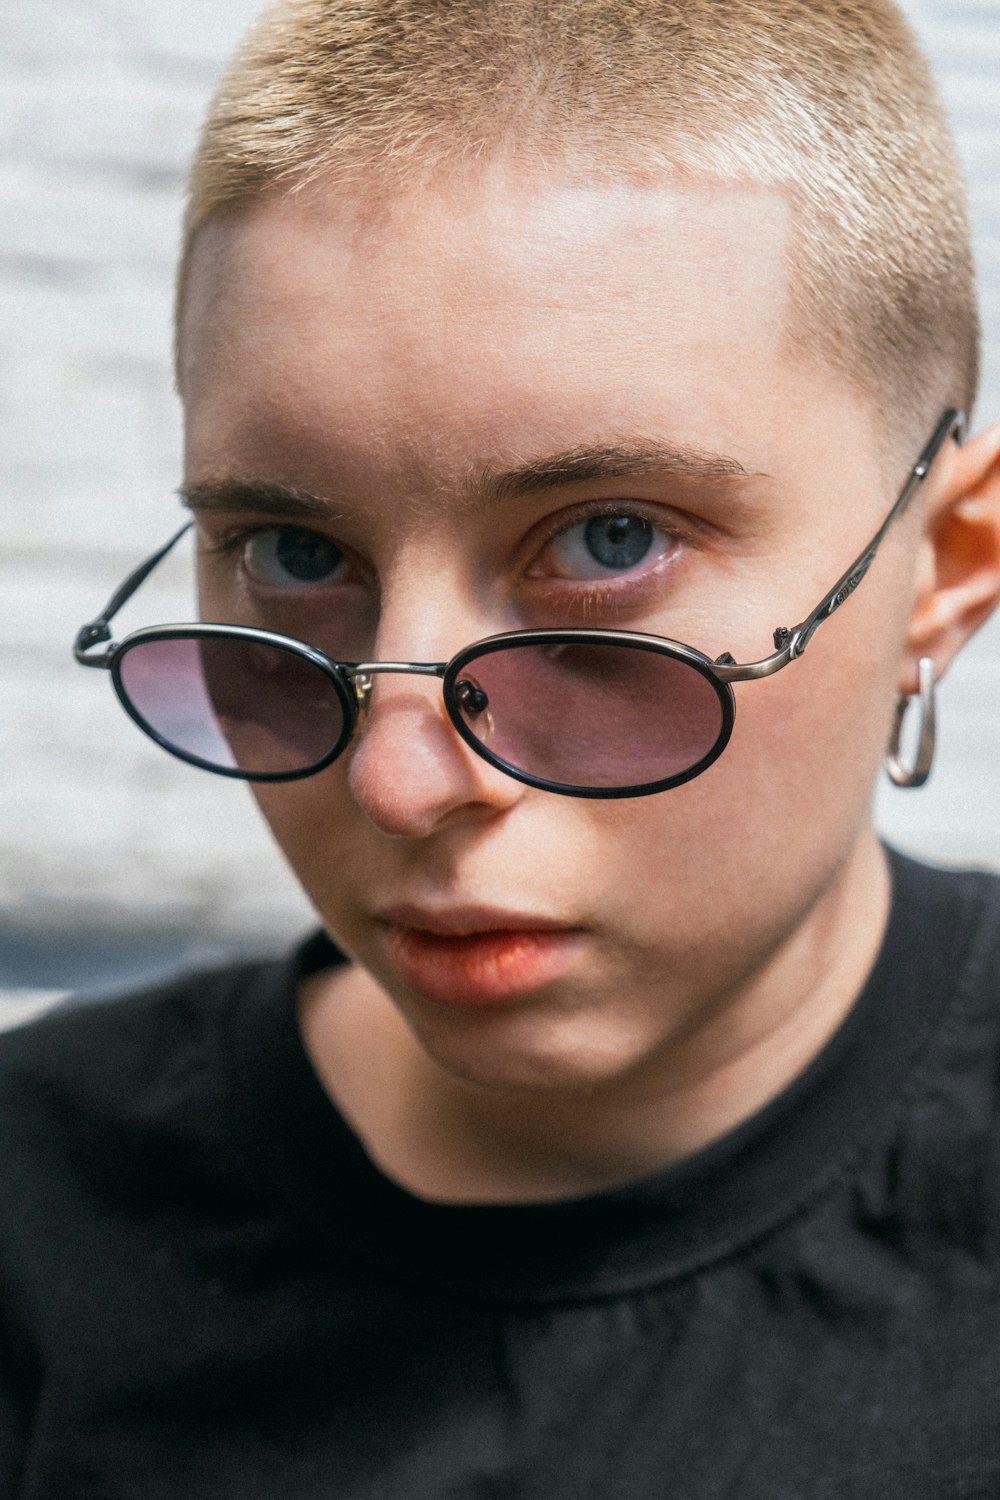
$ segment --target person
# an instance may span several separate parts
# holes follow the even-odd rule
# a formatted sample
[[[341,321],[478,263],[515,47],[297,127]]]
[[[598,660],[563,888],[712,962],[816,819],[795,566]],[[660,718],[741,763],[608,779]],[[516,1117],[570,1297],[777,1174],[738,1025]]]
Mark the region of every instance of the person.
[[[177,359],[202,619],[115,637],[115,613],[176,538],[136,571],[77,638],[78,659],[109,672],[126,710],[172,754],[247,782],[324,928],[287,957],[184,976],[136,996],[63,1009],[2,1038],[3,1171],[0,1175],[0,1493],[17,1499],[482,1500],[985,1497],[1000,1490],[998,1250],[1000,892],[994,876],[925,868],[881,846],[870,813],[879,768],[915,787],[930,769],[935,684],[1000,598],[1000,426],[963,434],[976,387],[976,307],[960,175],[925,61],[891,0],[282,0],[253,30],[215,97],[195,164],[179,287]]]

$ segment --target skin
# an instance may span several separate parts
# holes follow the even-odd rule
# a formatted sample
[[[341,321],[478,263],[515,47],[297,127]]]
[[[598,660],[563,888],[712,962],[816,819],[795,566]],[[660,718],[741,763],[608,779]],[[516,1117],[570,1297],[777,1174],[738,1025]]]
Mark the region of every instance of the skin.
[[[878,405],[796,349],[787,326],[789,210],[781,194],[739,187],[617,186],[524,178],[508,167],[455,187],[373,205],[347,200],[324,185],[211,222],[199,233],[182,333],[189,486],[235,478],[277,481],[318,498],[326,509],[310,525],[349,548],[377,659],[444,660],[470,641],[523,624],[570,623],[649,630],[746,662],[768,654],[773,627],[802,620],[876,529],[917,454],[890,464]],[[657,797],[604,802],[559,797],[521,785],[482,762],[456,737],[431,678],[380,677],[365,728],[337,763],[305,781],[255,788],[265,818],[325,924],[356,965],[303,987],[302,1034],[320,1077],[383,1169],[416,1194],[448,1201],[545,1199],[586,1193],[654,1170],[711,1142],[778,1093],[828,1041],[856,998],[877,952],[889,907],[888,875],[869,809],[897,691],[914,691],[918,657],[933,655],[939,674],[1000,597],[1000,427],[959,448],[948,444],[915,506],[890,534],[863,586],[816,634],[805,657],[768,681],[737,686],[737,727],[725,755],[702,777]],[[390,959],[378,913],[401,902],[435,908],[477,903],[568,924],[575,946],[567,974],[509,1005],[442,1005],[403,980]],[[653,576],[587,594],[560,570],[545,530],[587,500],[638,502],[658,526],[679,531]],[[654,439],[736,460],[745,474],[690,478],[661,468],[489,500],[478,493],[480,475],[587,446]],[[252,515],[198,508],[203,615],[288,628],[283,603],[263,606],[232,553],[212,551],[242,526],[275,524],[263,504]],[[295,620],[321,646],[337,601],[321,589]]]

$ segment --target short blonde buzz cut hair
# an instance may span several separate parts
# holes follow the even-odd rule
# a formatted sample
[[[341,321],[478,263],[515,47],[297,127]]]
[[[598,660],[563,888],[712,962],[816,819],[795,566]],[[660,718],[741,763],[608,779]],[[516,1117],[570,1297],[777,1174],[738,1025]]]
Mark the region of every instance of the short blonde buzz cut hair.
[[[543,173],[566,172],[593,180],[736,182],[786,190],[794,203],[791,339],[836,367],[882,405],[886,428],[907,439],[945,404],[971,409],[978,379],[978,326],[968,220],[961,170],[929,69],[909,26],[889,0],[511,0],[279,0],[258,21],[227,71],[211,105],[193,168],[178,293],[181,311],[192,246],[204,221],[260,197],[322,179],[357,195],[421,190],[440,175],[472,174],[503,158]]]

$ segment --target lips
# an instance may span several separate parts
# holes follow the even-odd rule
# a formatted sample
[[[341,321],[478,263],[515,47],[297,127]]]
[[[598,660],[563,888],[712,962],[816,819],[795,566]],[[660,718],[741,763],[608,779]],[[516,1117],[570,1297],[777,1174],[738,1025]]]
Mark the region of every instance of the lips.
[[[463,1005],[490,1005],[522,998],[561,977],[572,964],[582,936],[580,930],[546,919],[485,908],[459,908],[431,911],[405,906],[381,914],[387,958],[405,983],[428,998],[444,1003]]]

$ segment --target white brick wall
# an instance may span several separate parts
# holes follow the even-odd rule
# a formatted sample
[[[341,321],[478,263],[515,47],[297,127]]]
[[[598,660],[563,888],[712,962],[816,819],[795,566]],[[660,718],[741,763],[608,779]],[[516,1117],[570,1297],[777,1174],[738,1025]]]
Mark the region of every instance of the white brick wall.
[[[4,523],[0,578],[6,648],[0,659],[0,755],[3,763],[0,904],[9,925],[54,927],[174,924],[240,935],[301,925],[306,909],[239,786],[183,770],[145,744],[116,710],[105,678],[82,672],[68,658],[71,636],[128,567],[169,530],[176,506],[170,494],[179,477],[179,418],[169,371],[171,289],[184,173],[207,94],[225,57],[257,9],[257,0],[226,0],[210,5],[159,0],[8,0],[0,16],[0,432]],[[191,596],[180,568],[155,586],[150,618],[186,618]]]
[[[170,529],[178,471],[179,427],[169,370],[171,282],[184,171],[204,100],[220,64],[257,7],[250,0],[6,0],[0,22],[0,465],[4,514],[0,572],[4,649],[0,656],[1,920],[10,926],[171,922],[233,935],[287,931],[305,921],[305,908],[239,786],[184,769],[144,742],[114,706],[106,680],[73,667],[68,648],[73,632],[130,565]],[[1000,631],[1000,624],[985,631],[943,690],[941,760],[931,787],[919,795],[895,794],[882,805],[883,822],[903,843],[941,855],[1000,863]],[[1000,412],[1000,0],[912,0],[908,5],[936,62],[971,176],[987,331],[986,385],[980,414]],[[151,586],[142,606],[147,618],[181,617],[190,611],[182,566]]]

